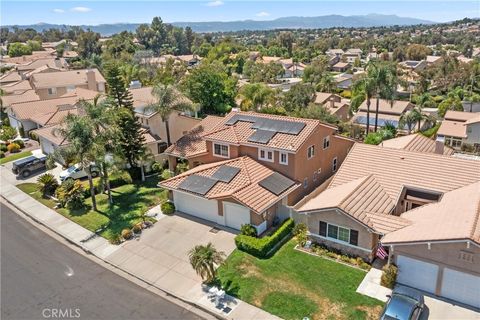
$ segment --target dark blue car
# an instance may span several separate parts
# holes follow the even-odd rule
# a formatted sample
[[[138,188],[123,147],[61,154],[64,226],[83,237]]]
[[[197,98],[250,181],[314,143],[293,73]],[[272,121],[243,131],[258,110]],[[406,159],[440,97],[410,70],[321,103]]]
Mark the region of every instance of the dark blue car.
[[[408,287],[400,286],[396,286],[393,291],[384,309],[380,318],[382,320],[418,320],[423,312],[424,306],[424,299],[422,294],[418,291],[414,289]]]

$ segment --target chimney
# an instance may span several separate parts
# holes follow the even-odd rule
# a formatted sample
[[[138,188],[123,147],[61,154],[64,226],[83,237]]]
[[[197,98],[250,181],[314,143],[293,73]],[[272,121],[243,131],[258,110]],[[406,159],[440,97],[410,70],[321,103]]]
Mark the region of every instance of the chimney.
[[[96,81],[95,72],[93,69],[88,69],[86,72],[88,90],[97,91],[97,85]]]
[[[335,101],[334,97],[331,97],[330,102],[330,108],[333,109],[335,108]]]
[[[435,141],[435,153],[438,154],[443,155],[444,151],[444,137],[437,137],[437,139]]]

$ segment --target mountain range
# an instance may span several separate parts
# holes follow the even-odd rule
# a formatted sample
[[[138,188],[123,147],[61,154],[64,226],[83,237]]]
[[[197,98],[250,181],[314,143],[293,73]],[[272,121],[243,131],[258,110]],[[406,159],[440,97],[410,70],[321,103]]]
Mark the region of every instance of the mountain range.
[[[366,15],[354,15],[350,16],[336,15],[330,15],[311,17],[301,17],[297,16],[285,17],[272,20],[249,20],[235,21],[187,22],[173,22],[172,25],[180,27],[190,26],[195,32],[223,32],[247,30],[297,29],[301,28],[306,29],[316,29],[338,27],[354,28],[365,27],[390,26],[399,25],[399,26],[425,24],[434,24],[435,22],[416,18],[402,17],[395,15],[370,14]],[[106,36],[125,31],[135,31],[140,24],[138,23],[117,23],[115,24],[81,25],[80,27],[94,31]],[[32,28],[39,32],[51,28],[68,28],[70,25],[64,25],[44,23],[15,26],[23,29],[28,28]],[[5,26],[11,28],[12,26]]]

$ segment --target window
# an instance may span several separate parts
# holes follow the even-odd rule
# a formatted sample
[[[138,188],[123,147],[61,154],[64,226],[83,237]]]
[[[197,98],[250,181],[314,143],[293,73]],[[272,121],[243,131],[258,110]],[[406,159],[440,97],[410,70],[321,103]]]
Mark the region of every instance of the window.
[[[264,149],[259,149],[259,159],[262,160],[272,162],[274,161],[273,151]]]
[[[75,85],[70,85],[66,87],[66,91],[69,92],[71,92],[75,90]]]
[[[56,95],[57,91],[56,88],[48,88],[48,95]]]
[[[335,172],[337,171],[337,158],[335,157],[332,162],[332,171]]]
[[[215,143],[214,146],[214,155],[219,157],[228,158],[229,156],[229,147],[228,145],[218,144]]]
[[[280,159],[279,160],[280,164],[287,165],[288,165],[288,153],[284,152],[280,152],[279,155]]]
[[[303,185],[304,188],[306,189],[308,186],[308,178],[304,178]]]
[[[356,246],[358,245],[358,231],[352,229],[346,228],[328,223],[320,220],[319,225],[319,235],[328,238],[336,240]]]
[[[313,144],[312,146],[308,147],[307,152],[307,157],[308,159],[312,158],[315,154],[315,149]]]
[[[145,120],[146,125],[149,125],[149,121],[150,120],[146,119]]]
[[[329,147],[330,143],[330,136],[326,136],[323,140],[323,149],[327,149]]]
[[[159,144],[158,142],[157,148],[158,154],[162,154],[167,148],[167,143],[165,142],[160,142]]]

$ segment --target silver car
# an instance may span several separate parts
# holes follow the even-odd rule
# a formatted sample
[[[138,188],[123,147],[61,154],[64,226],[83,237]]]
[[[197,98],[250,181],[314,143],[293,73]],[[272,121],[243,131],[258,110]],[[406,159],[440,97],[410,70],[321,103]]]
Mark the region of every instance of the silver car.
[[[408,287],[402,286],[397,285],[394,289],[384,309],[380,318],[382,320],[418,320],[420,317],[424,309],[424,299],[422,294],[418,291],[414,289]]]

